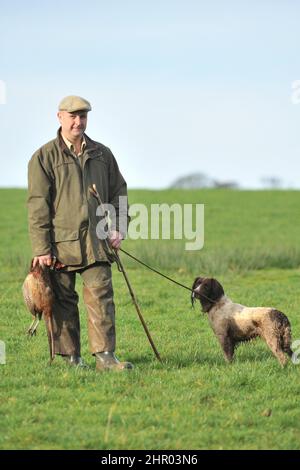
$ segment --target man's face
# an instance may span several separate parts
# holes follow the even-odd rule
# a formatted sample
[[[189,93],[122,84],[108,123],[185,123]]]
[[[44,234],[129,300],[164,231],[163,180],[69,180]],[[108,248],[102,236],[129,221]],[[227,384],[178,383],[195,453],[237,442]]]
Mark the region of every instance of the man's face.
[[[85,131],[87,124],[87,111],[78,111],[71,113],[64,111],[59,111],[57,115],[62,128],[62,133],[66,138],[72,142],[77,140],[82,137]]]

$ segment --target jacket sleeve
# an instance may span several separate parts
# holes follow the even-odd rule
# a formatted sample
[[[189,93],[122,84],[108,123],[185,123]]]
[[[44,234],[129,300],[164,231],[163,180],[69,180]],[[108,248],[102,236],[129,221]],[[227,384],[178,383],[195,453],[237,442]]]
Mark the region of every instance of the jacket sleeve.
[[[28,208],[29,233],[32,246],[33,256],[39,256],[51,253],[51,243],[50,230],[52,225],[51,210],[51,179],[47,173],[42,160],[42,156],[41,152],[37,152],[32,157],[28,166],[28,198],[27,202]]]
[[[126,236],[130,219],[128,212],[128,202],[127,185],[120,171],[116,160],[113,154],[110,152],[109,181],[109,203],[114,207],[115,211],[115,218],[113,215],[111,218],[111,230],[116,230],[120,232],[125,239],[125,235]]]

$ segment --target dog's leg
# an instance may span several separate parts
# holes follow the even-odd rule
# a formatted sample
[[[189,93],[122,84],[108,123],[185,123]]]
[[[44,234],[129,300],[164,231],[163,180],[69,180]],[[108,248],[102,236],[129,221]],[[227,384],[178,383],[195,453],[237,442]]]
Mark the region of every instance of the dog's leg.
[[[291,349],[292,338],[291,335],[291,330],[290,326],[289,326],[285,328],[281,336],[281,342],[283,351],[284,351],[291,359],[293,355],[293,351]]]
[[[280,338],[279,339],[276,335],[275,337],[269,338],[270,337],[265,338],[265,340],[270,349],[279,362],[282,367],[284,367],[287,361],[287,358],[283,350],[282,350]]]
[[[226,334],[222,335],[218,335],[218,339],[223,350],[224,356],[226,361],[228,362],[232,362],[234,354],[234,345],[235,347],[233,340]]]

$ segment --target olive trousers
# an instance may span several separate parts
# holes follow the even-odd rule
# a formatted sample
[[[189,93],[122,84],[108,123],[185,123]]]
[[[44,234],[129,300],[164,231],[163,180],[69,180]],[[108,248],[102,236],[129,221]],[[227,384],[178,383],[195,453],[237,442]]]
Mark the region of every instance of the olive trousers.
[[[54,350],[55,354],[80,356],[80,323],[78,305],[78,295],[75,290],[76,272],[81,275],[83,282],[83,298],[87,310],[89,346],[92,354],[98,352],[111,351],[115,351],[115,307],[113,299],[113,295],[112,276],[110,264],[98,262],[81,270],[68,272],[60,271],[52,271],[51,276],[54,293],[53,318],[54,340]]]

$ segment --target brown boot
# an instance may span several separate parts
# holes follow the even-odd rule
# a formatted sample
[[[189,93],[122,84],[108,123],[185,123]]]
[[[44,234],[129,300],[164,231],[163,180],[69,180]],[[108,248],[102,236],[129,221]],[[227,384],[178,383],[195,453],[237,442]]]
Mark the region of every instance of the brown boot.
[[[129,362],[120,362],[116,357],[114,353],[115,352],[109,352],[105,352],[95,353],[96,361],[96,370],[98,371],[111,370],[128,370],[133,369],[133,364]]]

